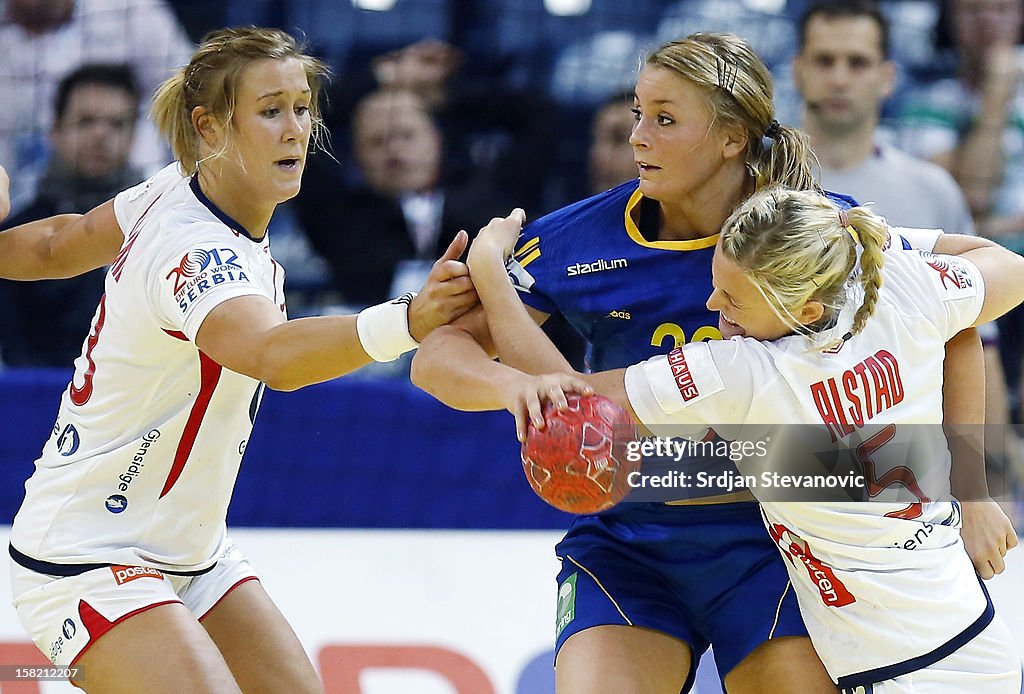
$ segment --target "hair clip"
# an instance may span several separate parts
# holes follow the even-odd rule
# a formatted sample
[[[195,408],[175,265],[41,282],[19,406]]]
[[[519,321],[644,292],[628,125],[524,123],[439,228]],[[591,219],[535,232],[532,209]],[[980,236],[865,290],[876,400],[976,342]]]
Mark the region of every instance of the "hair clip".
[[[717,64],[717,68],[718,86],[732,95],[734,89],[738,73],[738,65],[731,57],[727,57],[716,54]]]
[[[192,89],[196,89],[193,83],[193,79],[195,78],[199,65],[196,63],[192,63],[185,69],[183,81],[184,85]]]
[[[773,118],[764,133],[764,137],[774,140],[781,134],[781,125],[778,120]]]

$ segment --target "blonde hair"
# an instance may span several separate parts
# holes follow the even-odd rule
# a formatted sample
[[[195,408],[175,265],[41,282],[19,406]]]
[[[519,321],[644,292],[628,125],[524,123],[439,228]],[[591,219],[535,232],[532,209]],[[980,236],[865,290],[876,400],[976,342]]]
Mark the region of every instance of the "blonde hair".
[[[875,309],[882,284],[883,251],[889,239],[888,227],[882,218],[863,207],[852,207],[841,216],[839,207],[826,197],[813,191],[799,191],[772,187],[756,193],[738,207],[725,222],[721,237],[722,251],[741,267],[780,317],[792,330],[805,334],[830,327],[845,303],[847,286],[855,267],[860,246],[860,283],[864,291],[864,298],[854,317],[850,335],[859,334]],[[810,300],[820,301],[826,307],[822,318],[811,326],[800,325],[792,314]]]
[[[767,67],[743,39],[733,34],[700,32],[663,45],[648,56],[644,64],[670,70],[700,88],[707,94],[714,121],[719,127],[737,129],[747,136],[746,165],[759,188],[771,185],[781,185],[800,190],[820,190],[815,175],[816,161],[805,134],[796,129],[781,125],[774,118],[773,95],[773,80]]]
[[[171,147],[186,174],[195,174],[201,159],[199,134],[193,125],[192,112],[199,105],[227,125],[229,137],[242,72],[253,62],[266,59],[280,60],[294,58],[302,64],[311,90],[310,114],[312,122],[312,142],[319,147],[324,138],[324,128],[318,104],[318,99],[323,79],[329,74],[327,67],[317,59],[303,53],[293,37],[285,32],[270,28],[243,27],[215,30],[204,37],[187,65],[180,68],[157,89],[151,105],[151,115],[158,129]],[[223,156],[228,147],[228,139],[210,158]]]

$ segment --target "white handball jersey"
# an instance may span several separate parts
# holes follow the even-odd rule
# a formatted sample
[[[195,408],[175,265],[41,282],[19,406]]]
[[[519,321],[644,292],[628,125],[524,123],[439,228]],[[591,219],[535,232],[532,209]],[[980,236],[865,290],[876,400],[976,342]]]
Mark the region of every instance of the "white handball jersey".
[[[116,196],[113,210],[126,239],[107,273],[105,288],[71,382],[62,396],[56,423],[26,486],[26,497],[12,525],[11,548],[32,559],[57,564],[106,563],[149,566],[170,571],[199,571],[212,566],[222,547],[227,507],[263,389],[261,382],[223,368],[197,349],[193,341],[206,315],[223,301],[243,295],[263,295],[284,313],[283,270],[271,257],[268,237],[256,241],[205,197],[194,179],[183,177],[175,163],[143,183]]]
[[[741,473],[756,478],[749,486],[761,502],[765,523],[784,556],[811,639],[831,676],[845,687],[881,681],[937,662],[982,630],[992,618],[992,608],[960,541],[958,504],[935,489],[948,489],[949,453],[941,432],[944,343],[978,317],[984,296],[981,273],[969,261],[920,251],[887,252],[880,300],[865,329],[831,352],[813,351],[807,337],[791,336],[769,343],[747,338],[694,343],[629,368],[624,376],[629,400],[639,418],[655,434],[699,436],[709,426],[727,439],[763,440],[769,454],[763,460],[753,456],[738,464]],[[767,469],[778,470],[769,453],[776,442],[763,436],[795,431],[805,451],[816,451],[814,436],[856,452],[872,502],[832,501],[836,496],[805,502],[786,501],[779,477],[765,476]],[[846,333],[860,297],[842,313],[832,335]]]

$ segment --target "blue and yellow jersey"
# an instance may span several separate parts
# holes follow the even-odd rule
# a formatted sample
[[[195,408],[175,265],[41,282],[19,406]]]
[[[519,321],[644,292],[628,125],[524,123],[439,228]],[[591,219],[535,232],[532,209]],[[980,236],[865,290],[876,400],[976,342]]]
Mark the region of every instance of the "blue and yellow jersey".
[[[718,327],[718,313],[707,310],[706,302],[712,291],[712,258],[719,235],[687,241],[657,241],[660,213],[658,202],[643,197],[637,179],[549,214],[527,226],[507,267],[525,305],[550,314],[560,312],[590,344],[587,366],[592,372],[628,367],[691,342],[723,338]],[[706,458],[701,469],[712,475],[725,470],[735,470],[734,464],[725,458]],[[665,464],[669,470],[678,468],[678,462],[649,455],[644,464],[649,468]],[[715,489],[680,491],[679,499],[715,495]],[[856,205],[854,199],[829,193],[829,198],[842,208]],[[642,500],[643,495],[634,493],[633,500]]]
[[[509,269],[525,304],[548,313],[560,312],[591,345],[590,369],[597,370],[623,367],[671,350],[689,341],[722,338],[717,326],[717,314],[710,314],[704,304],[711,291],[711,260],[718,235],[690,241],[651,241],[657,238],[659,212],[657,203],[643,197],[635,180],[547,215],[526,227]]]
[[[683,241],[657,241],[660,209],[656,201],[643,197],[635,180],[548,214],[527,226],[508,268],[525,304],[548,314],[560,312],[592,346],[588,366],[595,371],[626,367],[693,341],[721,338],[717,312],[708,311],[705,304],[712,290],[711,261],[718,235]],[[857,204],[850,197],[828,194],[834,202],[845,207]]]

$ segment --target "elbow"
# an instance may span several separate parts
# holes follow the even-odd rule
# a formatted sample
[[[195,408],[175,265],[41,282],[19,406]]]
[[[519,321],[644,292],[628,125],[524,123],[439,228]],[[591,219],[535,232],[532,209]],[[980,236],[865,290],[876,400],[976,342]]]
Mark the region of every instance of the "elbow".
[[[453,389],[452,385],[454,377],[449,363],[444,357],[443,352],[432,349],[432,340],[429,336],[415,354],[411,364],[410,373],[410,380],[412,384],[446,405],[455,409],[465,410],[462,394],[457,388]]]
[[[410,373],[410,379],[413,385],[433,395],[431,385],[434,381],[432,377],[432,366],[430,356],[425,354],[422,345],[414,356],[411,364]]]
[[[282,360],[271,357],[260,361],[248,375],[262,382],[270,389],[283,392],[291,392],[308,385],[308,381],[300,379],[298,373]]]
[[[283,392],[291,392],[297,390],[305,385],[305,384],[292,381],[285,379],[261,379],[266,386],[272,390]]]
[[[289,374],[280,372],[279,370],[263,370],[260,374],[253,377],[261,381],[269,388],[276,391],[285,392],[292,392],[306,385],[289,376]]]

